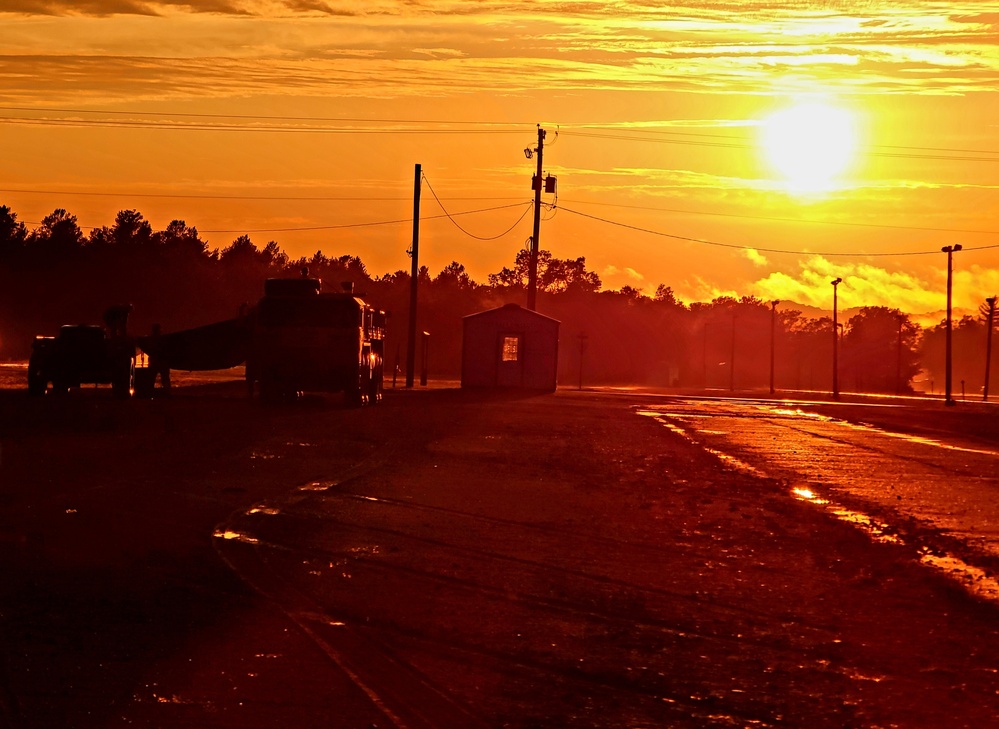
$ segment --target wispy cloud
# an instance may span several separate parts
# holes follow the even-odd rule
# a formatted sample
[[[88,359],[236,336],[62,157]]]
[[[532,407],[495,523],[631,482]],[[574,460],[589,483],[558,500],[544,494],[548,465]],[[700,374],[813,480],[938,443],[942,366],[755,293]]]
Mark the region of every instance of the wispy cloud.
[[[753,284],[753,293],[765,299],[777,299],[830,309],[832,305],[831,279],[842,278],[838,291],[839,305],[844,308],[860,306],[884,306],[914,313],[934,312],[942,310],[946,306],[945,279],[942,271],[925,278],[903,270],[892,270],[867,263],[847,263],[833,262],[821,256],[813,256],[799,263],[795,273],[774,272]],[[954,285],[954,306],[974,310],[988,296],[999,290],[999,271],[971,264],[967,269],[955,272]]]
[[[8,54],[78,57],[83,54],[106,54],[109,36],[121,60],[139,64],[147,55],[190,57],[182,42],[210,33],[213,52],[204,55],[207,66],[220,57],[255,59],[256,69],[243,78],[277,85],[282,69],[272,64],[274,57],[294,58],[305,64],[322,59],[327,48],[365,53],[376,47],[385,55],[378,64],[345,69],[355,79],[407,78],[407,87],[439,84],[441,88],[510,91],[545,88],[566,92],[602,89],[642,91],[667,90],[712,94],[795,93],[820,86],[834,93],[960,94],[999,88],[999,19],[992,3],[968,1],[944,5],[928,1],[876,8],[869,3],[786,2],[756,3],[725,2],[672,4],[666,12],[659,4],[623,1],[550,3],[531,7],[529,21],[522,4],[510,2],[418,2],[394,0],[361,4],[342,0],[6,0],[0,15],[5,17],[0,37]],[[101,33],[74,31],[86,17],[105,19]],[[110,25],[112,16],[155,17],[156,23]],[[0,91],[15,92],[16,77],[0,78]],[[375,94],[406,92],[382,81]],[[196,25],[184,20],[213,15],[213,23]],[[39,16],[60,21],[43,27],[30,23]],[[431,49],[419,63],[410,49]]]

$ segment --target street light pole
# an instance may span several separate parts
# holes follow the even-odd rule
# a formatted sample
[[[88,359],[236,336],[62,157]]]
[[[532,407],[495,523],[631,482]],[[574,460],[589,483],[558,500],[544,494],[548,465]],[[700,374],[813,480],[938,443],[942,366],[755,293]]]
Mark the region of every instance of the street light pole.
[[[952,406],[956,404],[952,397],[952,286],[953,274],[952,257],[954,252],[962,250],[960,243],[955,245],[942,247],[941,251],[947,253],[947,280],[946,303],[946,340],[945,363],[945,405]]]
[[[997,297],[993,296],[986,299],[988,305],[986,357],[985,374],[983,392],[983,401],[988,402],[990,371],[992,345],[992,337]]]
[[[770,344],[770,368],[769,391],[771,395],[775,394],[775,339],[776,307],[779,303],[779,300],[770,301],[771,307],[771,321]]]
[[[733,311],[731,334],[730,363],[730,391],[735,391],[735,363],[736,341],[736,323],[737,315]]]
[[[834,291],[833,310],[833,365],[832,388],[833,400],[839,400],[838,360],[839,339],[838,330],[838,285],[842,282],[842,278],[837,278],[831,282]]]
[[[902,368],[903,327],[905,319],[904,315],[899,312],[897,319],[898,326],[897,343],[896,370],[896,395],[901,394]]]

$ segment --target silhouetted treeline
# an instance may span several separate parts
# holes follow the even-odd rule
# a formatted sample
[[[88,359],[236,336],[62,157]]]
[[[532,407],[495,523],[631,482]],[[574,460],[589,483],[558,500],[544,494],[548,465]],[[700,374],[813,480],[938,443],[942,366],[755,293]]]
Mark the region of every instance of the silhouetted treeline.
[[[121,210],[112,224],[84,234],[73,215],[59,208],[30,231],[7,206],[0,206],[0,356],[7,360],[26,359],[35,334],[54,334],[63,323],[99,323],[106,307],[120,302],[134,305],[129,331],[144,335],[155,322],[167,333],[229,318],[260,298],[266,277],[299,275],[305,267],[329,289],[348,281],[373,304],[390,312],[386,353],[388,374],[396,363],[405,364],[410,285],[408,270],[372,276],[358,256],[323,253],[291,260],[274,240],[259,246],[244,234],[222,249],[210,249],[196,229],[179,220],[156,232],[137,210]],[[832,320],[806,318],[798,311],[776,308],[751,296],[684,305],[667,284],[660,284],[651,296],[631,287],[605,292],[598,274],[587,270],[585,259],[557,259],[545,250],[540,253],[538,311],[561,321],[560,384],[569,385],[605,383],[744,389],[768,386],[772,346],[776,388],[829,390],[832,370]],[[840,386],[843,391],[908,392],[914,382],[928,381],[940,392],[943,379],[943,325],[924,331],[897,309],[867,306],[847,321],[840,332]],[[486,285],[472,281],[462,264],[454,261],[434,276],[425,266],[420,272],[417,330],[430,332],[429,369],[434,377],[459,376],[463,317],[481,310],[526,301],[528,253],[521,250],[510,267],[489,275]],[[986,327],[983,316],[957,321],[954,333],[955,393],[963,379],[969,396],[980,393],[984,378]]]

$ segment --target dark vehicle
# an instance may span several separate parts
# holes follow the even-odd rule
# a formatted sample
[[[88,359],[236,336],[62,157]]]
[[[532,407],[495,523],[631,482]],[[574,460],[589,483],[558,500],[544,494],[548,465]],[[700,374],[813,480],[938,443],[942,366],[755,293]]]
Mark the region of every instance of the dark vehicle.
[[[28,390],[30,395],[37,396],[44,395],[50,382],[54,393],[65,393],[71,388],[86,384],[110,384],[116,397],[130,398],[134,387],[135,344],[132,340],[124,336],[110,337],[102,326],[80,324],[62,326],[55,337],[38,336],[34,339],[28,370]]]
[[[339,293],[322,293],[321,281],[313,278],[271,279],[265,283],[265,294],[256,308],[251,345],[246,367],[246,378],[252,393],[254,383],[258,383],[261,398],[267,400],[293,396],[306,391],[343,392],[346,404],[353,406],[378,402],[382,396],[385,314],[367,304],[349,289]]]

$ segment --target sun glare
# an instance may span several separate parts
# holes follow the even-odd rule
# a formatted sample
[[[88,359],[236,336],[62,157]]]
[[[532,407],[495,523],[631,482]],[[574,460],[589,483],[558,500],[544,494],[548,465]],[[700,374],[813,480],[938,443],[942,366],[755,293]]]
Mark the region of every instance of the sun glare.
[[[856,145],[853,115],[846,110],[820,103],[803,103],[775,113],[764,121],[762,141],[763,149],[770,164],[783,176],[787,188],[791,193],[810,194],[830,191],[838,186],[837,178],[852,160]]]

